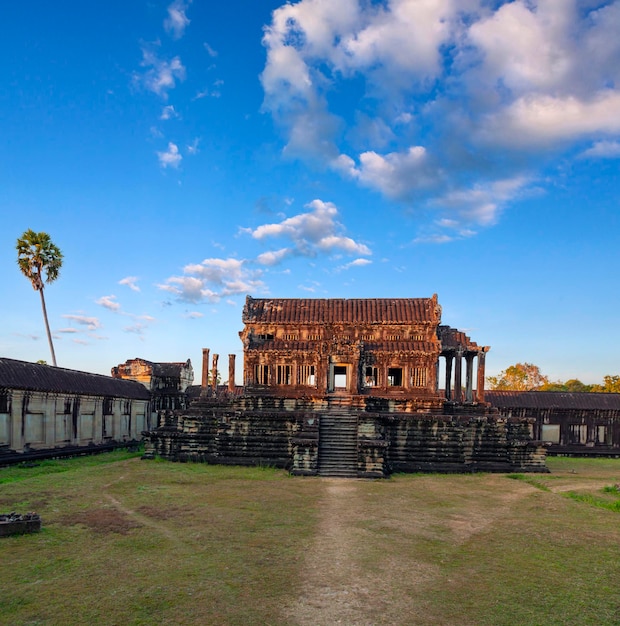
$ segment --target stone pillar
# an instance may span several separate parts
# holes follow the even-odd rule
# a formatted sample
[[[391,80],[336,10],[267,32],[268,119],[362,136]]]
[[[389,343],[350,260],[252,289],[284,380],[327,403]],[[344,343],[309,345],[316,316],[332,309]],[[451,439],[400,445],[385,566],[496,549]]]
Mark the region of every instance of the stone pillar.
[[[446,362],[445,373],[445,398],[450,401],[452,396],[451,391],[451,386],[452,366],[453,354],[446,354],[445,357]]]
[[[234,392],[235,388],[235,354],[229,354],[229,361],[228,384],[228,388],[229,392]]]
[[[478,354],[477,382],[477,401],[481,403],[485,401],[484,398],[485,370],[485,354],[489,347],[483,347]]]
[[[207,348],[202,348],[202,374],[201,387],[204,392],[208,387],[209,356],[210,350]]]
[[[462,367],[463,353],[461,348],[459,348],[456,353],[455,362],[455,367],[454,398],[455,402],[462,403]]]
[[[467,353],[465,357],[466,361],[466,391],[465,402],[473,402],[473,363],[474,353]]]
[[[10,418],[10,437],[11,449],[19,452],[23,451],[25,426],[24,422],[26,413],[26,407],[22,406],[26,401],[24,397],[26,394],[22,391],[12,390],[10,406],[11,411]]]
[[[214,353],[213,355],[212,366],[212,387],[213,391],[217,391],[217,376],[218,370],[217,370],[219,355]]]
[[[440,365],[439,356],[435,364],[435,377],[434,386],[435,392],[438,392],[439,388],[439,381]]]

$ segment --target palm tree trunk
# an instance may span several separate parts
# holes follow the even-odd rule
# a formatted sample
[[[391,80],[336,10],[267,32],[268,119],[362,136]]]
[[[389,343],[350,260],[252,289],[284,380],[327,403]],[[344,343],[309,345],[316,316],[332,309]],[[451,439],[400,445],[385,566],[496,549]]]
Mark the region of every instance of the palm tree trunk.
[[[51,351],[52,361],[53,366],[56,367],[57,365],[50,329],[48,319],[44,297],[43,288],[39,289],[41,300],[43,313],[46,329],[49,345]]]

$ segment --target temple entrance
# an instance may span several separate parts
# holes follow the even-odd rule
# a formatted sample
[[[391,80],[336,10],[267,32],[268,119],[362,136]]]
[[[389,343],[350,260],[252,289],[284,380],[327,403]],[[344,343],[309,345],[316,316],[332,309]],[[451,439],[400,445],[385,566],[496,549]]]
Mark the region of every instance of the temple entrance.
[[[341,391],[346,391],[348,387],[348,378],[347,365],[339,364],[330,364],[329,381],[328,389],[330,392]]]

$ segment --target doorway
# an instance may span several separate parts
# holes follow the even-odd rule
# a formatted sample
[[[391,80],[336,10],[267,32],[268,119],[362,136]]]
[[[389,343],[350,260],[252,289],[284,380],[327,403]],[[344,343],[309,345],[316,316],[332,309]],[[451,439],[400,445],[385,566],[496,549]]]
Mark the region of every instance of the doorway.
[[[346,391],[348,387],[347,365],[337,364],[330,364],[330,380],[329,391]]]

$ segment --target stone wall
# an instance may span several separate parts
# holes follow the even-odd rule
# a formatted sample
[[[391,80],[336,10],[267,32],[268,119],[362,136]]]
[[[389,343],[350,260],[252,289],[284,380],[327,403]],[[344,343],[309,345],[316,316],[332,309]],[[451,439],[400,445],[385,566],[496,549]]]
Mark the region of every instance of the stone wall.
[[[360,396],[333,398],[288,398],[247,396],[216,401],[203,398],[184,411],[161,412],[159,428],[145,434],[147,457],[159,456],[174,461],[200,461],[222,464],[265,465],[286,468],[296,475],[342,475],[364,477],[382,477],[394,472],[436,471],[443,472],[498,471],[546,472],[544,446],[532,440],[532,420],[524,418],[503,418],[491,413],[483,406],[464,414],[454,414],[414,412],[407,401],[382,400]],[[353,422],[354,433],[331,434],[320,426],[328,421],[333,424]],[[356,457],[346,468],[345,449],[353,441]],[[329,447],[335,459],[342,458],[342,469],[327,458]],[[323,446],[326,436],[341,437],[330,446]],[[338,445],[342,445],[343,453],[338,455]]]

